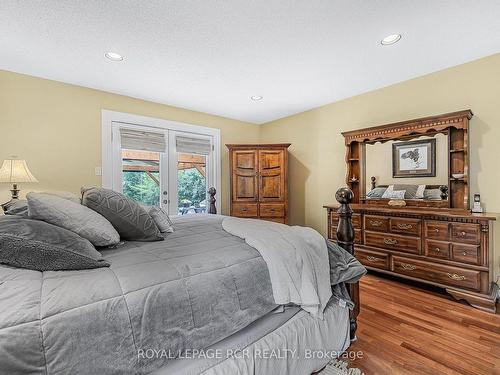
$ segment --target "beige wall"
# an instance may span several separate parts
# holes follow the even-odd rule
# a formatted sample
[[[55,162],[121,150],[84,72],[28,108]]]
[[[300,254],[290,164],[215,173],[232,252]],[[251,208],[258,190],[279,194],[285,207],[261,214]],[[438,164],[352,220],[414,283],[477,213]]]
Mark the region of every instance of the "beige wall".
[[[261,140],[268,142],[291,142],[290,181],[290,198],[291,223],[311,226],[325,234],[326,230],[326,213],[322,206],[327,203],[333,203],[335,190],[344,184],[345,172],[343,138],[340,133],[344,131],[471,108],[475,115],[471,123],[471,191],[480,193],[484,207],[490,212],[500,212],[500,54],[489,57],[344,100],[266,124],[262,127]],[[496,236],[495,273],[499,276],[500,240],[500,223],[496,223]]]
[[[371,187],[371,183],[370,176],[376,176],[376,185],[407,184],[448,185],[448,138],[443,134],[437,134],[433,137],[424,136],[413,139],[416,140],[436,139],[436,177],[430,177],[393,178],[392,155],[392,145],[399,142],[390,141],[383,143],[378,143],[366,145],[366,164],[365,168],[366,172],[366,192],[370,191]]]
[[[64,190],[78,192],[81,186],[100,185],[102,178],[95,176],[95,167],[101,165],[101,110],[105,109],[177,121],[221,129],[222,159],[222,191],[218,196],[222,201],[222,211],[227,214],[229,205],[229,191],[228,158],[225,143],[244,143],[259,142],[259,126],[220,117],[140,100],[123,96],[4,71],[0,71],[0,161],[14,155],[27,160],[30,169],[41,183],[21,186],[23,194],[30,190]],[[8,200],[10,196],[8,185],[0,183],[0,203]]]

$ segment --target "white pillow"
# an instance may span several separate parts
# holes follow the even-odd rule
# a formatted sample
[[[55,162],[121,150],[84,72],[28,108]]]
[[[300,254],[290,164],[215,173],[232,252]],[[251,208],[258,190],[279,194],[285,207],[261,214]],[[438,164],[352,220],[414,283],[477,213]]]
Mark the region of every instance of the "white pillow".
[[[385,194],[384,192],[383,198],[388,199],[404,199],[406,191],[407,190],[397,190],[399,191],[390,190],[388,194],[387,190]]]
[[[426,188],[426,185],[418,185],[417,191],[416,192],[415,199],[423,199],[424,197],[424,192]]]

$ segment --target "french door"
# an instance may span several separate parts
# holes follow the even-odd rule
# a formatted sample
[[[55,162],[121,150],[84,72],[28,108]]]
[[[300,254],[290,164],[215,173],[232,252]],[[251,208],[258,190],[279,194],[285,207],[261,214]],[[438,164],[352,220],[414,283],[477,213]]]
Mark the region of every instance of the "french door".
[[[111,139],[113,152],[112,159],[112,189],[120,192],[142,204],[159,206],[166,210],[170,215],[179,215],[205,213],[207,209],[207,191],[209,187],[215,186],[217,174],[214,151],[214,136],[210,135],[120,122],[111,122],[111,128],[112,134]]]

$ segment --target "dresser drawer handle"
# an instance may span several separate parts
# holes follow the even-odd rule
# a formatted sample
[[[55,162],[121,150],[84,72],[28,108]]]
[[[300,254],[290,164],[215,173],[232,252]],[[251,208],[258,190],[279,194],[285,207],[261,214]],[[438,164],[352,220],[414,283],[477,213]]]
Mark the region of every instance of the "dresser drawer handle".
[[[378,227],[382,226],[382,221],[376,220],[370,220],[370,225],[374,227]]]
[[[381,259],[371,256],[367,256],[367,260],[371,262],[377,262]]]
[[[414,228],[412,224],[407,224],[401,223],[396,226],[400,229],[404,229],[406,230]]]
[[[405,270],[415,270],[416,268],[416,266],[410,264],[404,263],[400,263],[401,268],[403,268]]]
[[[463,256],[466,256],[467,255],[467,251],[463,251],[462,255],[463,253]]]
[[[242,208],[241,211],[243,212],[247,212],[248,210],[248,208]]]
[[[269,211],[270,212],[275,212],[275,209],[274,208],[270,208]]]
[[[461,281],[466,280],[466,277],[462,275],[447,273],[447,275],[450,279],[458,281]]]
[[[435,230],[436,233],[439,233],[440,231],[437,227]]]
[[[435,251],[438,253],[441,251],[440,248],[435,248]]]
[[[399,242],[397,240],[393,239],[384,239],[384,243],[388,245],[395,245]]]

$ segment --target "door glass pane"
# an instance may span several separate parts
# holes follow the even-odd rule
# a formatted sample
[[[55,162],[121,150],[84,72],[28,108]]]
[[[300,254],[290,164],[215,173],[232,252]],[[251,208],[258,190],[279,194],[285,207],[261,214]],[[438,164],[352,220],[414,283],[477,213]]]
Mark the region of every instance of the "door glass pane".
[[[207,199],[206,201],[207,190],[206,167],[207,157],[203,155],[190,154],[186,153],[177,153],[178,207],[178,214],[182,215],[200,213],[206,213]]]
[[[133,150],[122,150],[122,176],[123,184],[122,189],[124,195],[133,199],[139,203],[147,205],[160,205],[160,153],[147,151]]]

